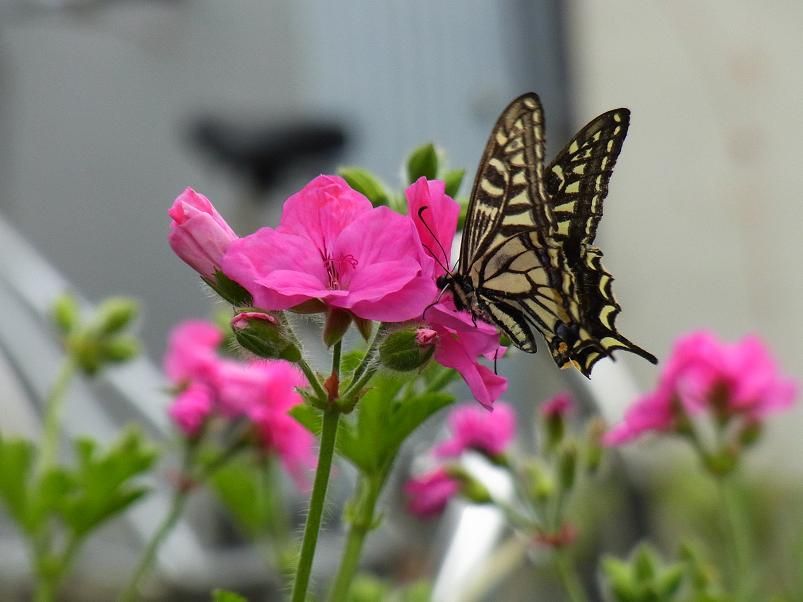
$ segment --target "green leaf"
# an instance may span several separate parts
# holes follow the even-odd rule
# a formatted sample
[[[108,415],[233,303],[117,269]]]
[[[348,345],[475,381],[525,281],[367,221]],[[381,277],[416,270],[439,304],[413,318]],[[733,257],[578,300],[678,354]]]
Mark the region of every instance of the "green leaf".
[[[249,602],[245,597],[233,592],[220,589],[217,589],[212,592],[212,602]]]
[[[270,506],[267,502],[268,493],[264,489],[266,480],[261,473],[265,468],[256,464],[252,458],[236,458],[214,472],[211,478],[211,484],[217,496],[232,515],[236,522],[246,534],[255,537],[262,534],[271,520]]]
[[[358,167],[347,166],[337,169],[338,174],[344,178],[350,187],[367,197],[375,206],[384,205],[390,205],[390,196],[382,182],[368,170]]]
[[[31,442],[23,439],[4,439],[0,436],[0,491],[0,496],[12,519],[28,533],[30,527],[28,523],[29,493],[29,485],[34,459],[34,447]]]
[[[438,174],[439,162],[436,150],[433,144],[429,143],[415,149],[409,156],[406,163],[407,183],[411,184],[421,177],[425,177],[429,180],[436,179]]]
[[[445,184],[445,191],[447,195],[453,198],[458,194],[465,174],[465,169],[454,169],[446,172],[443,176],[443,180]]]
[[[61,513],[65,522],[76,534],[83,535],[126,508],[147,493],[147,489],[136,484],[132,481],[150,469],[157,457],[156,451],[144,441],[139,431],[132,429],[126,431],[105,451],[100,450],[95,442],[87,438],[77,439],[74,444],[78,465],[70,476],[75,483],[74,490],[62,504]]]

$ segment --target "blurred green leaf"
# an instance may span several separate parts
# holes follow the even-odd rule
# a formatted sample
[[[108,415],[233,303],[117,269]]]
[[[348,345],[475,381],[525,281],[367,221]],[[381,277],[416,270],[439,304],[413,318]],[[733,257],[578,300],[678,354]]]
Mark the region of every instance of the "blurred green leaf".
[[[25,531],[30,533],[35,526],[30,524],[28,511],[30,506],[29,491],[29,486],[35,454],[33,444],[29,441],[22,439],[5,439],[0,435],[0,490],[0,497],[13,520]]]
[[[272,520],[270,504],[267,503],[269,492],[264,491],[268,481],[260,471],[267,469],[257,464],[251,457],[239,457],[232,460],[214,472],[211,478],[211,484],[217,496],[231,513],[237,523],[248,535],[255,537],[265,532],[266,527]]]
[[[390,205],[390,196],[382,182],[368,170],[358,167],[348,166],[337,169],[338,174],[344,178],[350,187],[367,197],[375,206],[382,205]]]
[[[146,443],[138,430],[128,429],[105,451],[99,450],[97,443],[88,438],[77,439],[74,444],[78,464],[71,476],[74,483],[74,490],[60,508],[65,522],[78,535],[84,534],[126,508],[147,493],[147,489],[132,483],[133,479],[150,469],[157,457],[156,451]]]
[[[412,183],[421,177],[425,177],[429,180],[436,179],[438,174],[439,166],[439,162],[436,150],[433,144],[429,143],[415,149],[408,157],[406,164],[406,172],[408,185]]]
[[[445,184],[445,191],[447,195],[453,198],[458,194],[466,171],[462,169],[447,170],[443,176],[443,180]]]
[[[245,597],[233,592],[220,589],[217,589],[212,592],[212,602],[249,602]]]

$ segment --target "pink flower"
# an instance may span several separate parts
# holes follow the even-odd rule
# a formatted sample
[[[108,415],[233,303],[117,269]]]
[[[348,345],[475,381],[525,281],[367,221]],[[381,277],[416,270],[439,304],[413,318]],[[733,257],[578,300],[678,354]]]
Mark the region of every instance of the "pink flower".
[[[413,513],[422,517],[431,517],[441,513],[450,499],[459,493],[460,487],[459,482],[449,476],[444,468],[438,468],[430,472],[407,481],[404,487],[404,491],[408,498],[408,509]]]
[[[411,220],[384,207],[373,208],[367,199],[349,187],[343,179],[335,176],[320,176],[286,201],[278,229],[263,228],[254,234],[232,243],[223,260],[224,273],[253,294],[255,306],[269,310],[283,310],[317,299],[332,307],[344,309],[363,319],[397,322],[418,317],[436,293],[432,277],[432,259],[423,251]]]
[[[208,199],[191,188],[187,188],[183,193],[178,196],[167,213],[172,218],[168,240],[171,247],[178,256],[206,279],[212,279],[215,271],[220,269],[221,261],[226,250],[233,241],[237,240],[237,236]]]
[[[426,252],[435,259],[433,278],[443,275],[450,264],[450,255],[453,239],[455,235],[460,209],[459,204],[445,193],[445,185],[442,181],[436,180],[429,181],[422,177],[405,190],[408,206],[408,212],[414,223],[420,240]]]
[[[193,383],[176,397],[168,409],[168,414],[176,426],[189,438],[198,435],[206,420],[211,414],[213,407],[213,397],[209,387],[199,383]]]
[[[539,409],[542,416],[546,418],[555,417],[565,417],[573,408],[573,401],[571,395],[565,392],[557,394],[553,397],[542,404]]]
[[[439,445],[435,450],[436,456],[445,457],[457,456],[467,450],[476,450],[491,456],[497,456],[503,453],[515,435],[516,425],[516,414],[508,404],[497,402],[490,413],[473,406],[465,406],[457,408],[450,412],[448,421],[451,432],[451,438]]]
[[[246,363],[231,361],[222,361],[218,373],[220,410],[222,414],[232,417],[244,417],[252,423],[262,448],[266,451],[276,453],[282,460],[289,473],[295,477],[299,483],[303,482],[304,471],[314,465],[314,455],[312,450],[313,436],[287,412],[303,401],[297,389],[307,384],[303,374],[293,365],[284,361],[271,361],[255,360]]]
[[[606,434],[604,442],[609,445],[625,443],[648,431],[672,431],[682,417],[708,410],[723,418],[742,416],[749,422],[759,421],[772,412],[788,408],[796,397],[796,383],[781,375],[774,360],[765,346],[757,337],[748,336],[735,343],[720,342],[712,333],[703,330],[692,333],[678,340],[662,373],[656,390],[636,401],[627,412],[623,421]]]
[[[224,337],[220,329],[212,323],[198,320],[188,320],[177,325],[170,333],[167,351],[164,361],[164,369],[169,379],[176,384],[185,383],[189,381],[199,381],[211,385],[216,379],[219,360],[217,350]]]
[[[504,348],[500,347],[498,333],[494,327],[479,320],[475,323],[469,313],[457,311],[450,297],[444,297],[443,301],[429,308],[426,314],[427,325],[437,333],[434,359],[442,365],[457,370],[468,386],[477,401],[487,408],[491,408],[494,402],[507,388],[507,380],[478,362],[477,358],[481,356],[491,359],[504,352]]]

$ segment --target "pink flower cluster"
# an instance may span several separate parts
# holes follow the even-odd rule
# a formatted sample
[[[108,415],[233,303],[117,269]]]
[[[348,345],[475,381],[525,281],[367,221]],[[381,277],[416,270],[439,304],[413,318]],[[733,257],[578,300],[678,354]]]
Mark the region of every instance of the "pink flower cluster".
[[[263,228],[248,236],[238,239],[206,198],[189,189],[177,198],[168,214],[173,218],[169,240],[174,252],[208,280],[218,269],[249,292],[258,308],[269,311],[299,308],[335,308],[347,311],[357,318],[395,323],[416,320],[430,333],[426,343],[437,346],[433,357],[443,365],[458,370],[479,402],[488,407],[506,389],[507,381],[477,361],[481,357],[493,359],[501,353],[496,329],[456,310],[450,297],[430,307],[438,292],[434,281],[445,272],[456,228],[460,206],[445,194],[443,182],[420,179],[406,190],[409,215],[400,215],[385,207],[373,207],[368,199],[348,186],[342,177],[320,176],[286,200],[278,227]]]
[[[498,401],[490,413],[477,407],[464,405],[451,411],[447,419],[450,431],[450,437],[438,445],[434,450],[437,457],[442,459],[460,456],[464,452],[474,450],[494,458],[504,454],[514,437],[516,430],[516,416],[514,410],[507,404]],[[409,480],[405,485],[404,490],[408,500],[408,508],[412,513],[422,517],[429,517],[441,513],[450,500],[460,492],[460,482],[450,475],[446,467],[441,466],[433,470]]]
[[[306,380],[299,370],[289,362],[256,360],[243,362],[221,357],[217,352],[224,335],[215,325],[202,321],[187,321],[177,326],[170,334],[164,366],[167,377],[182,390],[169,407],[168,412],[175,425],[188,437],[198,436],[209,419],[216,416],[232,419],[244,419],[250,422],[257,440],[265,451],[276,453],[282,460],[288,470],[299,482],[303,482],[305,471],[314,465],[313,436],[288,414],[289,410],[303,401],[296,388],[306,386]]]
[[[679,338],[662,372],[657,389],[637,400],[626,413],[624,420],[605,435],[604,442],[609,445],[618,445],[631,441],[647,431],[668,432],[675,430],[685,417],[708,411],[723,419],[739,417],[749,422],[760,422],[770,413],[788,408],[795,399],[797,388],[795,382],[783,376],[765,345],[756,336],[747,336],[735,343],[721,342],[710,332],[701,330]]]

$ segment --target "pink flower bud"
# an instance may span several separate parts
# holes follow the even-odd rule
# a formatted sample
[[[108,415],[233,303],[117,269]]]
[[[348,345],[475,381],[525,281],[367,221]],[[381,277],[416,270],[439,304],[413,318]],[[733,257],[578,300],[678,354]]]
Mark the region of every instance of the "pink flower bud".
[[[172,220],[168,240],[171,247],[178,256],[205,278],[213,279],[215,271],[219,270],[223,255],[232,241],[237,240],[237,236],[208,199],[191,188],[188,188],[178,196],[167,213]]]
[[[249,311],[245,311],[237,314],[231,319],[231,326],[235,331],[242,330],[248,327],[252,320],[261,320],[272,326],[278,325],[275,317],[269,314],[263,312]]]
[[[565,417],[573,408],[573,402],[571,396],[567,393],[563,392],[556,395],[541,405],[540,410],[541,415],[546,418],[552,418]]]
[[[434,330],[427,328],[421,328],[416,331],[415,342],[420,346],[430,346],[435,344],[438,337],[438,333]]]
[[[457,480],[451,477],[444,468],[438,468],[433,471],[409,480],[403,487],[408,499],[408,508],[412,513],[424,518],[436,516],[442,512],[450,499],[460,493],[460,485]]]

